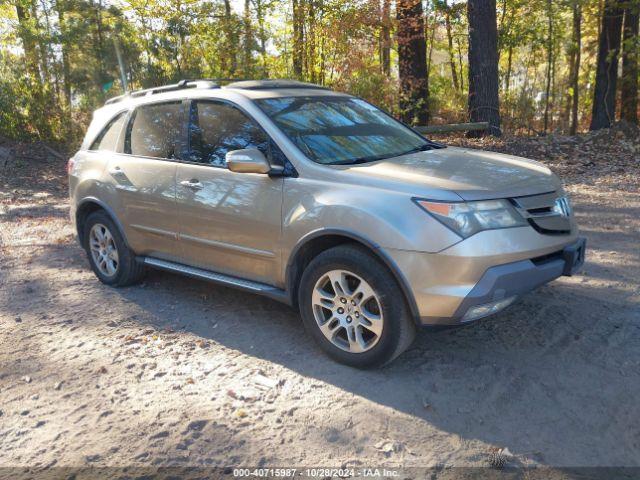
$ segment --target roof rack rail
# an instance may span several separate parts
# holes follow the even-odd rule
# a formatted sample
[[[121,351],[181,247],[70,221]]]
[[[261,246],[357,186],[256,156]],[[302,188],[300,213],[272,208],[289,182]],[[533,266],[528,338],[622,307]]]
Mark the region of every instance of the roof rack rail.
[[[184,79],[174,84],[132,91],[120,96],[114,97],[106,101],[105,105],[113,104],[122,101],[127,98],[132,98],[192,88],[220,88],[222,83],[226,83],[225,88],[232,88],[252,90],[269,89],[294,89],[298,88],[327,90],[327,88],[316,84],[287,79],[263,79],[259,80],[251,79],[235,79],[222,78],[218,79]]]
[[[318,89],[327,90],[327,87],[311,83],[304,82],[296,80],[284,79],[265,79],[261,80],[243,80],[235,81],[224,86],[230,88],[246,89],[250,90],[271,89]]]
[[[178,83],[157,87],[132,91],[120,96],[115,97],[110,99],[105,102],[105,105],[116,103],[125,99],[126,98],[133,98],[178,90],[194,88],[219,88],[220,86],[218,83],[210,80],[196,80],[182,79]]]
[[[113,97],[105,101],[105,105],[113,104],[121,101],[128,96],[128,94],[124,94],[119,96]]]

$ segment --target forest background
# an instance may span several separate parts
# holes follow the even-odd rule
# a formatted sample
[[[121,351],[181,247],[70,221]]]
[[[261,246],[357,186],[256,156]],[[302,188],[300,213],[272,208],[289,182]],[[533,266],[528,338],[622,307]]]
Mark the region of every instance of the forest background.
[[[637,125],[639,0],[395,0],[3,0],[0,4],[0,136],[10,139],[47,141],[76,147],[95,108],[124,91],[197,78],[291,78],[312,82],[363,97],[415,125],[478,121],[490,122],[489,134],[573,134],[582,130],[604,128],[621,119]]]

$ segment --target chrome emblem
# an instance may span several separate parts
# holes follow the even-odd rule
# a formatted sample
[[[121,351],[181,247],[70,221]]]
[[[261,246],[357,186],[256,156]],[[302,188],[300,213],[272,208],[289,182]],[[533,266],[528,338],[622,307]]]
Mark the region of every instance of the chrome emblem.
[[[554,212],[564,217],[569,217],[571,214],[571,206],[569,200],[566,196],[557,198],[553,207],[553,212]]]

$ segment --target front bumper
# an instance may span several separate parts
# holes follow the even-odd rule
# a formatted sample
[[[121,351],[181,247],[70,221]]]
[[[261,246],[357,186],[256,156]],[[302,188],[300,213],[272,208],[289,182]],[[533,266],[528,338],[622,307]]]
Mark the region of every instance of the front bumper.
[[[500,230],[483,232],[442,252],[434,254],[394,251],[392,256],[405,276],[412,291],[422,325],[459,325],[495,313],[508,305],[519,296],[561,276],[574,274],[583,265],[586,242],[584,238],[578,238],[575,234],[568,236],[558,236],[542,235],[529,228],[517,228],[510,231]]]
[[[553,254],[489,268],[473,289],[460,304],[453,317],[463,323],[472,321],[488,316],[482,313],[493,314],[512,303],[515,298],[557,278],[562,275],[572,275],[583,265],[586,242],[584,238],[580,238],[576,242]],[[491,310],[491,306],[497,306],[497,310]]]

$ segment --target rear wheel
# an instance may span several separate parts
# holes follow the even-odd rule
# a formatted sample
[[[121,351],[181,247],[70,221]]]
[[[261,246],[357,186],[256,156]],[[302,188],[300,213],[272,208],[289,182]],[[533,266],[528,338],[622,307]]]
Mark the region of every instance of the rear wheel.
[[[120,287],[135,284],[141,279],[144,273],[144,267],[136,261],[134,253],[127,246],[119,230],[109,216],[101,210],[90,215],[87,219],[84,226],[84,245],[92,269],[100,281],[108,285]]]
[[[344,245],[327,250],[316,257],[305,270],[302,276],[298,296],[302,316],[306,327],[324,351],[339,362],[361,368],[380,366],[390,362],[407,348],[415,338],[415,326],[411,319],[404,296],[395,279],[384,264],[360,247],[353,245]]]

